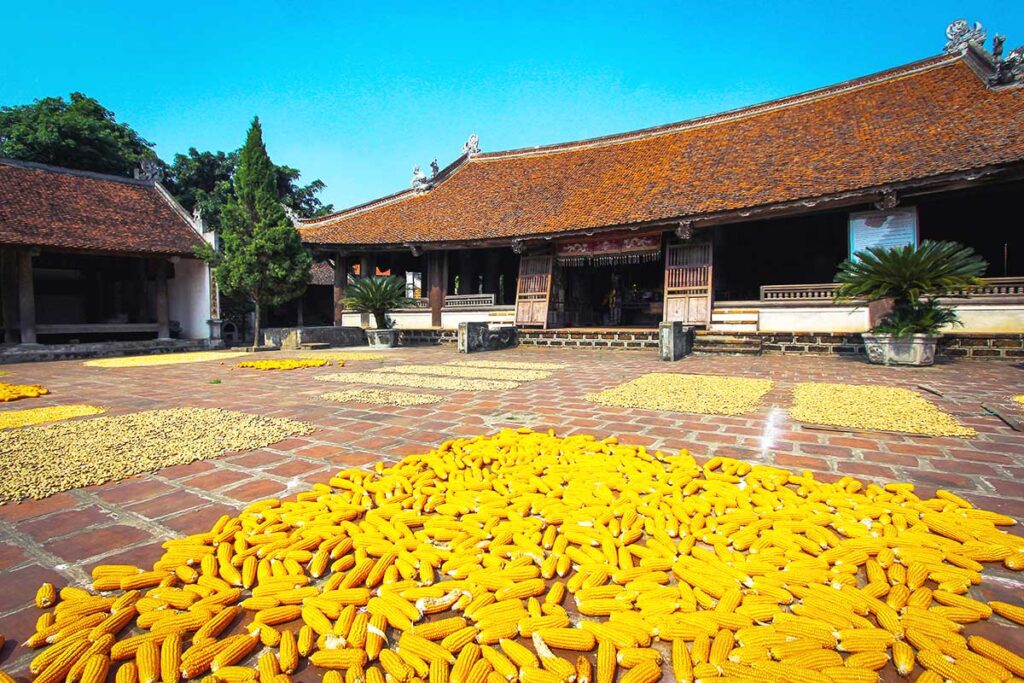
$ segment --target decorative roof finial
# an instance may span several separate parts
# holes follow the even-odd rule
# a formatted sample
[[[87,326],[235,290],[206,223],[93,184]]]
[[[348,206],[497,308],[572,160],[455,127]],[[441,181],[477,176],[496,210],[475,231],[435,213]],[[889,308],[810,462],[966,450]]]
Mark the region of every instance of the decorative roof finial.
[[[899,203],[899,199],[895,190],[888,188],[883,188],[879,193],[878,199],[873,203],[877,210],[889,210],[895,208]]]
[[[413,170],[411,184],[411,189],[418,191],[429,189],[429,183],[427,178],[423,172],[420,169],[419,165],[414,165]]]
[[[134,179],[158,182],[163,181],[163,172],[156,160],[148,158],[141,161],[138,169],[134,169]]]
[[[479,137],[476,133],[472,133],[462,147],[462,155],[471,155],[480,153]]]
[[[693,234],[694,224],[693,220],[684,220],[680,221],[675,231],[676,236],[681,240],[685,241],[691,239]]]
[[[981,23],[976,21],[972,28],[965,19],[957,19],[948,25],[945,32],[947,38],[947,42],[944,48],[944,53],[952,53],[964,50],[969,43],[973,43],[978,47],[983,47],[987,36],[986,32]]]
[[[431,173],[431,177],[436,176],[439,172],[439,166],[436,158],[430,163]]]

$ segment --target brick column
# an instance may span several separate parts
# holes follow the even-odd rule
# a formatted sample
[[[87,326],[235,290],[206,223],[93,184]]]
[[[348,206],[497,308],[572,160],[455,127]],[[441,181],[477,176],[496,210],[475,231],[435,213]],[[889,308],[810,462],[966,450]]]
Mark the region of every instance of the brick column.
[[[347,284],[347,261],[345,256],[341,251],[335,253],[335,261],[333,291],[333,324],[340,327],[343,323],[345,289]]]
[[[19,250],[17,255],[18,271],[18,289],[20,340],[22,344],[36,344],[36,316],[33,271],[33,253],[29,248]]]

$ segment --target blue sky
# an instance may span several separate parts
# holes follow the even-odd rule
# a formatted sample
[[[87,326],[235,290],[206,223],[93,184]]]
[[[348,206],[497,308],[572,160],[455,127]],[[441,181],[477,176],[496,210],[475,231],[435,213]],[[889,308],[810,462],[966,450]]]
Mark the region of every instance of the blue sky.
[[[533,2],[448,3],[444,2],[229,2],[125,3],[0,0],[6,42],[0,68],[0,106],[78,90],[95,97],[152,142],[164,160],[189,148],[230,150],[240,146],[252,115],[260,115],[271,158],[328,183],[324,198],[341,208],[407,187],[413,163],[425,167],[436,156],[442,166],[454,159],[470,132],[478,132],[484,152],[544,144],[632,130],[743,106],[856,77],[941,52],[946,23],[958,17],[982,21],[989,32],[1007,34],[1007,50],[1024,43],[1024,5],[1014,0],[991,2],[906,1],[902,2]]]

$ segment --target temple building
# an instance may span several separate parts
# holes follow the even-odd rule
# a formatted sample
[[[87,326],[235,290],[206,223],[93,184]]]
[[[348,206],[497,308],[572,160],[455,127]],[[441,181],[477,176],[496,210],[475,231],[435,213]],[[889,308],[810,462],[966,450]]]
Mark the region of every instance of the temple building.
[[[194,248],[214,238],[176,202],[154,177],[126,178],[0,158],[0,294],[5,344],[73,345],[174,339],[207,341],[217,336],[218,298],[206,262],[196,258]]]
[[[385,269],[408,280],[408,291],[421,305],[393,314],[399,328],[451,328],[465,320],[516,324],[526,339],[536,330],[651,330],[664,320],[679,320],[705,330],[734,334],[816,333],[845,334],[866,331],[872,324],[873,309],[833,301],[833,278],[841,261],[867,246],[916,244],[923,240],[954,240],[975,248],[988,262],[987,285],[956,301],[965,334],[1024,333],[1024,49],[1002,56],[1002,37],[987,51],[983,29],[954,21],[943,54],[868,76],[755,106],[648,129],[568,143],[483,153],[474,134],[454,162],[427,175],[415,169],[412,187],[326,217],[301,221],[298,227],[305,242],[334,274],[334,324],[359,324],[359,315],[344,310],[341,299],[352,269]]]

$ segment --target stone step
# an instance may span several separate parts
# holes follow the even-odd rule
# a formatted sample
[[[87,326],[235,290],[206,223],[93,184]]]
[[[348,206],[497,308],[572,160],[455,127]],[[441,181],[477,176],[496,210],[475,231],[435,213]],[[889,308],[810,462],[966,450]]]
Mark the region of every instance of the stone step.
[[[700,353],[742,354],[749,355],[760,355],[762,351],[762,344],[759,338],[740,337],[710,333],[696,335],[693,352]]]
[[[307,342],[299,345],[299,348],[305,350],[321,350],[331,348],[330,344],[326,342]]]

